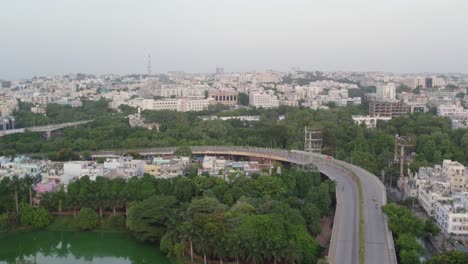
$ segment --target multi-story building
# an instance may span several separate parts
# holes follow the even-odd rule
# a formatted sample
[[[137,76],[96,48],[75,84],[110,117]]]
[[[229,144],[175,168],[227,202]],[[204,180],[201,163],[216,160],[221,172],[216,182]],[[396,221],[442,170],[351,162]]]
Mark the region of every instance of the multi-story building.
[[[250,105],[255,107],[270,108],[275,108],[279,107],[279,101],[276,95],[274,95],[274,92],[270,90],[266,91],[260,91],[256,90],[258,91],[251,91],[249,95],[249,103]]]
[[[208,106],[215,103],[214,99],[210,98],[207,99],[194,97],[195,98],[164,99],[166,100],[141,99],[135,99],[130,101],[129,105],[133,107],[138,107],[144,110],[151,110],[160,111],[164,110],[184,112],[193,111],[200,111],[207,110]]]
[[[449,180],[450,184],[450,188],[452,192],[468,191],[468,176],[465,172],[465,166],[462,164],[456,161],[446,160],[444,160],[442,166],[442,172],[445,177]]]
[[[414,89],[418,87],[424,87],[425,83],[425,78],[421,77],[416,77],[413,81],[413,83],[412,88]]]
[[[396,93],[396,85],[393,83],[387,83],[385,84],[379,83],[376,88],[376,96],[377,100],[385,102],[390,101],[395,101]]]
[[[453,199],[442,201],[437,201],[434,206],[435,208],[435,213],[434,217],[438,225],[445,234],[456,235],[468,235],[468,206],[466,201],[468,200],[468,193],[466,192],[453,195]]]
[[[432,86],[435,87],[444,87],[446,84],[446,82],[444,78],[437,77],[433,77],[432,80]]]
[[[462,106],[450,105],[439,105],[441,106],[437,107],[437,115],[442,116],[449,117],[468,116],[468,109],[464,109]]]
[[[450,105],[440,105],[437,109],[437,114],[440,116],[444,116],[450,118],[452,126],[452,129],[467,128],[468,128],[468,109],[464,109],[462,106]]]
[[[143,176],[144,172],[145,165],[144,161],[140,160],[135,160],[131,157],[111,157],[106,159],[104,163],[104,175],[108,177],[113,177],[111,178],[118,177],[129,178],[135,176]]]
[[[364,124],[368,128],[375,128],[377,124],[378,121],[380,120],[385,122],[391,120],[391,117],[370,116],[367,116],[353,115],[352,118],[355,123],[359,125]]]
[[[63,166],[64,174],[63,178],[68,182],[74,179],[79,179],[87,175],[91,180],[95,181],[97,176],[104,176],[103,164],[98,164],[93,161],[72,161],[68,162],[65,162]]]
[[[419,186],[418,193],[418,199],[419,203],[430,217],[434,216],[434,211],[436,201],[451,200],[449,183],[443,182],[435,182],[425,181],[427,182],[422,181]]]
[[[158,158],[153,159],[152,164],[148,166],[149,173],[156,177],[167,178],[171,178],[185,175],[187,167],[189,163],[189,157],[183,157],[181,158],[169,160]],[[145,169],[146,171],[146,166]]]
[[[424,88],[432,88],[433,86],[433,79],[431,78],[425,78],[424,83]]]
[[[210,98],[214,99],[215,103],[230,106],[235,106],[237,103],[237,97],[238,93],[234,90],[210,90],[208,93],[208,98]]]
[[[408,111],[409,111],[408,106],[408,105],[402,102],[371,102],[369,105],[369,112],[370,116],[391,117],[395,117],[407,115]]]

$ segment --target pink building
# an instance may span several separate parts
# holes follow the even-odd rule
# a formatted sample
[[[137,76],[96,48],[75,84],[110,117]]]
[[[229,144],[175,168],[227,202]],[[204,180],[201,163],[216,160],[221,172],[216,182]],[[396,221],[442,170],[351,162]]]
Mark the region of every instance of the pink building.
[[[57,183],[54,182],[56,181],[51,181],[44,183],[40,183],[36,185],[36,192],[39,193],[49,192],[53,190],[57,187]]]

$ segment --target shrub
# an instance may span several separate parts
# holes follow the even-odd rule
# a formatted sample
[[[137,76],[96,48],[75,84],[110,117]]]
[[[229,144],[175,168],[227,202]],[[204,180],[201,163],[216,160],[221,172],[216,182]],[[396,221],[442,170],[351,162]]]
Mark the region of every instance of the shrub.
[[[9,217],[7,213],[2,213],[4,214],[0,214],[0,232],[3,232],[7,230],[8,228],[8,223]]]
[[[89,208],[82,208],[75,219],[75,223],[77,227],[81,230],[91,230],[96,228],[99,224],[99,216],[93,209]]]
[[[24,203],[22,203],[20,207],[20,216],[21,224],[27,226],[31,226],[35,228],[43,228],[49,225],[51,220],[51,218],[46,209],[42,207],[34,208],[28,204]]]

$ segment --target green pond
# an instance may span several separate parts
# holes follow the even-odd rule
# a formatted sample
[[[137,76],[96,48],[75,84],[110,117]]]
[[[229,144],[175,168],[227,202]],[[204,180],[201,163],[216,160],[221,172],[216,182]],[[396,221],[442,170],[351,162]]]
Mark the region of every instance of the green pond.
[[[11,263],[31,264],[35,263],[40,264],[79,264],[83,263],[116,264],[141,264],[145,263],[164,264],[171,264],[158,249],[157,246],[140,243],[125,233],[72,232],[39,231],[41,232],[18,232],[0,236],[0,264]]]

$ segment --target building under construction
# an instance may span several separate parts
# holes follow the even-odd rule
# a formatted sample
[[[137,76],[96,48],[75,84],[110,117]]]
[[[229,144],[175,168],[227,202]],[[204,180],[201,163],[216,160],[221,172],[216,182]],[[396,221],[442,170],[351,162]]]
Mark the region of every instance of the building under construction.
[[[391,117],[396,117],[408,115],[409,109],[408,105],[402,102],[371,102],[369,105],[369,114],[370,116]]]
[[[319,128],[312,129],[305,127],[305,139],[304,150],[308,152],[321,153],[322,145],[322,129],[317,129]]]

